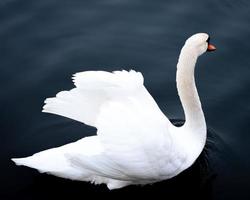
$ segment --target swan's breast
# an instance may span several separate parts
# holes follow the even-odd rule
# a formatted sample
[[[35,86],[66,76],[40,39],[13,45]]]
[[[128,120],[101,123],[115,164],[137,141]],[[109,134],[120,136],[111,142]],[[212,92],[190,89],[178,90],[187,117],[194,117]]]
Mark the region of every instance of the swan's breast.
[[[175,176],[184,170],[188,159],[187,154],[184,152],[179,152],[178,150],[174,149],[170,150],[167,155],[164,155],[169,157],[166,159],[162,159],[165,161],[161,163],[161,168],[160,173],[161,179],[168,179]]]

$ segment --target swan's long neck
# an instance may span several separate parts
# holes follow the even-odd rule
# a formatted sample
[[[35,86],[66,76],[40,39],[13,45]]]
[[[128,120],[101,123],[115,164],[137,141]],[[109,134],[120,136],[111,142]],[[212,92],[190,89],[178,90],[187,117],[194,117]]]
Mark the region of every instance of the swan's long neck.
[[[184,46],[181,51],[177,66],[177,75],[176,79],[177,83],[177,88],[180,99],[184,110],[185,118],[185,123],[183,127],[186,130],[190,130],[201,143],[204,143],[206,136],[206,126],[205,119],[198,94],[195,83],[194,72],[195,66],[198,56],[197,54],[190,49],[188,47]]]

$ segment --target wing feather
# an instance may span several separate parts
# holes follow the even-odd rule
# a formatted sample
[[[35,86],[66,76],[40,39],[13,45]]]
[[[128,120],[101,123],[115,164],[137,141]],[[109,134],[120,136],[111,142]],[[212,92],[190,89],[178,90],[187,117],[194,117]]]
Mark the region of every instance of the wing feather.
[[[128,72],[124,70],[122,71],[115,71],[111,73],[103,71],[89,71],[77,73],[73,75],[73,81],[76,87],[69,91],[63,91],[58,93],[55,97],[45,99],[45,104],[43,108],[43,112],[55,114],[70,118],[81,122],[91,126],[95,126],[95,122],[100,111],[101,106],[106,102],[112,99],[122,98],[132,93],[136,92],[137,89],[143,86],[143,77],[140,72],[136,72],[132,70]]]
[[[155,109],[150,106],[151,104],[141,96],[145,96],[145,90],[143,90],[130,98],[117,102],[109,102],[103,106],[99,115],[96,126],[98,130],[97,133],[100,138],[100,140],[104,147],[106,155],[116,163],[122,171],[126,171],[126,174],[134,179],[142,178],[147,179],[152,179],[160,176],[159,173],[169,160],[169,155],[172,139],[168,132],[168,121],[159,113],[157,108]]]
[[[44,112],[52,113],[71,118],[89,125],[94,126],[98,129],[97,134],[104,149],[104,153],[100,155],[90,156],[72,153],[67,155],[72,164],[94,171],[97,175],[107,177],[114,179],[130,181],[141,179],[159,179],[163,168],[169,163],[172,139],[169,130],[170,122],[161,111],[156,103],[143,84],[143,77],[141,73],[132,70],[128,71],[116,71],[112,73],[101,71],[95,71],[81,72],[74,75],[73,80],[76,88],[58,93],[55,98],[49,98],[45,101]]]

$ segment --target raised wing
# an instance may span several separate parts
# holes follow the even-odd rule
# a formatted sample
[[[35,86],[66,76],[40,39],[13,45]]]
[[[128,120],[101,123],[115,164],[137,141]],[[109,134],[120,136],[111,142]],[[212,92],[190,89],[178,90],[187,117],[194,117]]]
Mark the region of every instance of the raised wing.
[[[138,89],[143,87],[143,78],[141,74],[132,70],[128,72],[124,70],[122,71],[116,71],[112,73],[103,71],[89,71],[77,73],[73,76],[73,81],[76,87],[69,91],[62,91],[57,94],[56,97],[46,99],[45,104],[43,108],[43,112],[45,112],[59,115],[73,119],[92,126],[95,126],[95,122],[98,116],[100,109],[105,102],[115,99],[125,97],[132,93],[135,93]]]
[[[99,71],[99,72],[80,72],[74,76],[75,89],[58,93],[56,97],[47,99],[44,108],[44,112],[54,113],[80,121],[89,125],[95,126],[98,129],[97,134],[104,149],[104,153],[93,157],[79,154],[66,156],[72,160],[72,163],[94,171],[101,176],[128,181],[142,179],[158,179],[165,175],[164,171],[171,173],[168,166],[172,151],[172,138],[169,130],[170,124],[169,120],[163,114],[151,96],[143,85],[143,79],[142,74],[134,71],[117,71],[112,73]]]

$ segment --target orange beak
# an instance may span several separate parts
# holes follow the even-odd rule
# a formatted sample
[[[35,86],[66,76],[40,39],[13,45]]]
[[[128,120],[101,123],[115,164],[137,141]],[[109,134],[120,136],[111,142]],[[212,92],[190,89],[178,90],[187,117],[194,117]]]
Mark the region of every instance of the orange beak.
[[[210,44],[208,44],[207,51],[215,51],[216,49],[216,47],[214,45]]]

